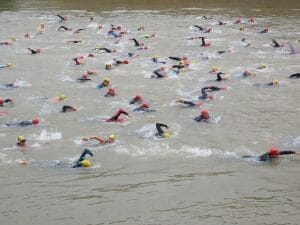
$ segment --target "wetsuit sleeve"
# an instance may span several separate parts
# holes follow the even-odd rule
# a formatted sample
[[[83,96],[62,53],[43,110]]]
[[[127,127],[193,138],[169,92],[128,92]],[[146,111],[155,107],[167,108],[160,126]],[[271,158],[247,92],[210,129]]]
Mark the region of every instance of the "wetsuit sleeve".
[[[184,101],[181,103],[191,106],[196,106],[196,104],[190,101]]]
[[[169,59],[176,60],[177,61],[181,61],[181,58],[179,57],[174,57],[170,56]]]
[[[258,157],[258,160],[261,161],[266,161],[270,160],[270,156],[269,153],[266,153]]]
[[[279,155],[285,155],[294,154],[297,152],[293,151],[281,151],[280,150]]]
[[[200,116],[198,116],[193,119],[198,122],[202,121],[202,117]]]
[[[19,123],[18,124],[18,125],[23,126],[32,125],[32,122],[30,121],[23,121]]]
[[[218,73],[217,76],[217,81],[222,81],[221,73]]]
[[[163,134],[164,132],[161,127],[169,128],[168,127],[168,126],[164,124],[160,123],[156,123],[156,128],[159,134]]]

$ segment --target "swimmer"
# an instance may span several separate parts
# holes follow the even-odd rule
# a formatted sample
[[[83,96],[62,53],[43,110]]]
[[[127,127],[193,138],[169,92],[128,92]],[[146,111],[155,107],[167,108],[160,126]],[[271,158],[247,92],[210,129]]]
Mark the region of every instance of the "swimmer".
[[[8,88],[15,88],[19,87],[18,84],[17,80],[16,80],[12,83],[8,83],[3,85],[3,87]]]
[[[88,160],[86,158],[87,156],[91,156],[92,158],[93,154],[89,149],[85,149],[82,153],[79,159],[77,161],[76,160],[72,166],[73,168],[84,167],[89,167],[93,164]]]
[[[108,35],[110,35],[114,37],[115,38],[121,37],[121,35],[112,30],[110,30],[109,32],[108,30]]]
[[[129,52],[127,55],[130,57],[135,58],[139,56],[139,54]]]
[[[210,33],[212,30],[212,28],[208,28],[203,32],[206,33]]]
[[[256,68],[259,69],[263,69],[267,68],[267,65],[265,64],[261,64],[261,65]]]
[[[66,42],[69,43],[73,43],[78,44],[79,43],[83,43],[83,40],[81,39],[77,40],[70,40]]]
[[[110,80],[108,78],[104,78],[102,83],[97,85],[97,89],[102,89],[100,88],[108,87],[110,84]]]
[[[144,25],[139,25],[137,30],[140,31],[144,31]]]
[[[0,107],[7,106],[8,105],[12,105],[14,103],[12,99],[7,98],[7,99],[0,98]]]
[[[255,18],[252,16],[251,15],[248,19],[248,23],[254,23]]]
[[[88,74],[83,74],[83,75],[75,80],[78,82],[83,82],[90,81],[93,79],[88,78]]]
[[[61,19],[60,20],[59,22],[65,22],[67,20],[67,16],[62,16],[58,14],[57,16]]]
[[[86,29],[81,28],[77,29],[77,30],[72,33],[74,34],[78,34],[82,31],[86,31],[84,30]]]
[[[178,61],[182,61],[183,60],[188,58],[186,57],[184,57],[180,58],[182,57],[177,57],[169,56],[168,58],[172,60]]]
[[[226,22],[218,21],[218,25],[226,25],[228,23]]]
[[[114,88],[109,88],[109,89],[105,95],[103,96],[106,97],[115,97],[116,96],[116,92]]]
[[[212,16],[208,16],[204,15],[203,18],[208,20],[209,19],[213,19],[213,17]]]
[[[219,72],[217,73],[217,77],[216,81],[220,82],[228,79],[228,77],[225,73],[221,72]],[[224,74],[224,76],[223,77],[220,75]]]
[[[144,103],[142,104],[136,108],[131,111],[136,111],[149,112],[153,112],[157,110],[151,109],[150,109],[148,104],[146,103]]]
[[[200,39],[203,37],[201,36],[197,36],[199,37],[191,37],[187,38],[187,40],[191,40]]]
[[[108,70],[112,70],[113,69],[112,64],[105,64],[105,69]]]
[[[110,134],[108,138],[107,139],[103,137],[99,136],[92,135],[94,136],[83,137],[82,140],[85,141],[95,140],[99,142],[101,144],[110,144],[114,142],[116,138],[117,137],[113,134]]]
[[[76,58],[73,58],[74,63],[75,61],[75,65],[83,65],[84,63],[84,61],[80,61],[79,59],[81,59],[79,57],[74,57]]]
[[[39,48],[34,50],[35,49],[27,48],[31,53],[32,54],[37,54],[41,52],[41,50]]]
[[[181,103],[187,105],[189,107],[198,107],[204,104],[203,103],[203,102],[194,103],[194,102],[181,99],[179,99],[174,102],[176,103]]]
[[[134,96],[130,101],[129,104],[135,104],[136,103],[141,104],[143,102],[143,98],[139,95]]]
[[[201,111],[200,115],[194,118],[195,121],[200,122],[208,122],[210,118],[208,110],[205,110],[205,109]]]
[[[45,27],[44,23],[40,23],[40,26],[38,27],[38,31],[36,35],[40,35],[44,33],[45,29]]]
[[[26,140],[24,136],[21,135],[17,137],[17,141],[16,145],[19,147],[26,147]]]
[[[139,47],[144,45],[144,43],[140,43],[134,38],[132,39],[128,39],[134,41],[134,45],[135,47]]]
[[[211,95],[207,95],[206,90],[209,89],[205,87],[201,89],[201,91],[202,95],[198,97],[199,101],[200,99],[203,100],[213,100],[215,97]],[[212,88],[211,90],[213,90]]]
[[[204,90],[212,92],[215,91],[227,90],[227,87],[220,87],[222,88],[215,86],[210,85],[205,87],[204,87],[200,90]]]
[[[34,120],[28,121],[24,121],[15,123],[11,123],[5,124],[6,126],[11,127],[19,126],[22,127],[31,125],[35,125],[39,124],[39,119],[37,118],[32,119]]]
[[[272,39],[272,43],[273,43],[272,47],[276,48],[284,46],[283,45],[278,43],[275,39]]]
[[[63,26],[61,26],[56,30],[60,31],[64,30],[65,31],[72,31],[72,29],[70,28],[66,28],[68,27],[61,25]]]
[[[245,70],[242,76],[245,78],[248,77],[255,77],[256,75],[256,73],[248,71],[247,69],[246,72]]]
[[[290,53],[289,54],[291,55],[298,54],[300,51],[297,50],[289,43],[286,44],[288,45],[290,49]]]
[[[166,64],[166,61],[160,61],[158,56],[155,56],[151,58],[151,61],[155,63],[159,63]]]
[[[12,67],[12,63],[8,63],[4,65],[0,65],[0,69],[5,68]]]
[[[63,105],[61,111],[61,112],[65,113],[63,112],[72,112],[77,111],[76,108],[72,107],[74,106],[67,105]]]
[[[281,83],[277,80],[273,80],[273,81],[265,84],[265,85],[270,86],[276,86],[280,84]]]
[[[123,118],[119,118],[121,114],[123,114],[129,117],[130,117],[129,113],[122,109],[119,109],[112,117],[106,120],[106,122],[122,122],[123,120]]]
[[[291,75],[288,77],[291,79],[297,78],[300,78],[300,73],[296,73]]]
[[[240,18],[238,18],[234,23],[234,24],[238,24],[242,23],[242,22]]]
[[[155,33],[151,33],[153,34],[144,34],[139,36],[139,37],[144,38],[145,38],[157,37],[157,34]]]
[[[107,53],[109,53],[116,52],[116,51],[114,48],[113,50],[106,48],[94,48],[93,50],[97,52],[103,51]]]
[[[113,59],[114,61],[114,65],[127,64],[129,64],[129,61],[127,59],[123,60]]]
[[[151,74],[151,78],[156,78],[154,77],[159,78],[164,78],[168,76],[166,71],[165,67],[161,67],[158,69],[154,70],[152,76]]]
[[[202,31],[206,29],[204,28],[203,27],[198,25],[197,25],[195,25],[193,26],[199,29],[199,31]]]
[[[201,45],[202,47],[206,47],[211,46],[211,43],[206,43],[205,41],[205,37],[201,37],[202,44]]]
[[[269,28],[267,27],[266,27],[262,30],[258,32],[262,34],[264,33],[268,33],[269,32]]]
[[[14,42],[5,41],[4,42],[0,42],[0,45],[12,45],[13,43]]]
[[[260,155],[258,158],[259,161],[263,161],[264,162],[269,161],[269,162],[275,159],[279,158],[280,155],[289,155],[293,154],[296,155],[300,155],[300,152],[292,151],[279,151],[279,149],[275,147],[272,147],[268,152],[263,154],[264,155]],[[243,158],[254,158],[251,156],[243,156]]]
[[[162,129],[162,127],[164,127],[168,129],[170,128],[165,124],[160,123],[156,123],[156,125],[157,133],[155,135],[158,137],[162,138],[166,138],[170,136],[170,134],[166,132],[165,133]]]

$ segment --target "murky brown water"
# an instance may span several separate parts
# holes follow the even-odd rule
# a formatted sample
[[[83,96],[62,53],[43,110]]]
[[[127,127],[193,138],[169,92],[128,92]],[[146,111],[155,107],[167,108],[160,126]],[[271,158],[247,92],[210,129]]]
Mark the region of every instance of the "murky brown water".
[[[11,97],[17,102],[13,108],[0,108],[9,113],[0,117],[1,124],[14,121],[26,120],[38,116],[43,121],[38,126],[22,128],[0,127],[0,224],[12,225],[27,224],[93,224],[294,224],[299,224],[300,195],[299,156],[288,156],[273,164],[241,159],[243,155],[258,155],[277,145],[280,149],[299,150],[300,144],[299,128],[300,94],[300,80],[289,80],[288,76],[299,71],[299,55],[289,55],[288,47],[275,49],[270,46],[272,37],[281,42],[288,42],[299,49],[299,1],[177,1],[0,1],[0,42],[14,35],[18,39],[12,46],[0,46],[1,64],[12,62],[13,68],[0,69],[1,85],[19,79],[21,87],[13,89],[0,88],[0,97]],[[205,107],[211,112],[212,124],[196,124],[192,119],[202,110],[181,107],[173,102],[177,98],[195,99],[200,93],[201,88],[209,84],[229,86],[228,90],[216,94],[216,100],[206,103]],[[191,60],[190,68],[180,75],[161,80],[149,79],[150,72],[160,66],[149,61],[155,54],[164,59],[170,56],[188,56]],[[157,112],[134,114],[124,125],[105,123],[101,120],[110,116],[119,108],[132,109],[127,103],[135,94],[141,94]],[[89,169],[72,169],[57,165],[58,161],[67,163],[75,160],[86,146],[94,152],[94,166]],[[92,134],[106,135],[116,133],[117,139],[115,144],[103,146],[81,143],[81,137]],[[85,28],[80,36],[84,42],[78,45],[65,43],[77,37],[71,32],[56,32],[59,25],[57,13],[68,16],[68,21],[65,25],[74,29]],[[86,55],[97,46],[118,49],[113,55],[99,53],[93,58],[85,58],[86,64],[74,67],[72,60],[73,56]],[[198,40],[188,41],[188,37],[203,35],[193,28],[194,23],[212,28],[213,32],[204,36],[214,44],[207,48],[201,48]],[[120,66],[110,71],[104,70],[104,64],[115,58],[126,58],[128,52],[136,52],[141,56],[129,59],[129,64]],[[103,98],[105,91],[94,88],[105,77],[109,77],[118,94],[115,98]],[[121,24],[129,32],[118,44],[114,44],[115,39],[106,35],[111,24]],[[169,125],[172,137],[168,139],[153,138],[155,122],[163,122]],[[229,80],[221,84],[214,82],[215,77],[207,72],[214,66],[229,74]],[[74,80],[88,69],[96,70],[97,74],[90,83],[80,84]],[[16,137],[23,134],[30,144],[24,153],[15,147]],[[238,30],[241,25],[232,24],[238,16],[245,22],[251,14],[257,18],[254,25],[244,24],[245,31]],[[150,49],[137,51],[129,39],[135,36],[147,45]],[[49,103],[41,98],[57,96],[62,93],[68,97],[63,103]],[[63,104],[75,105],[79,112],[64,114],[57,112]],[[278,87],[255,87],[254,83],[267,83],[277,78],[282,85]],[[241,80],[241,74],[246,69],[256,72],[257,77]],[[36,29],[41,22],[45,23],[45,33],[35,37]],[[28,55],[27,47],[43,49],[40,55]],[[29,166],[17,166],[14,161],[21,158],[29,160]],[[158,37],[145,39],[140,35],[156,32]],[[252,41],[252,48],[245,47],[242,38]],[[222,56],[215,53],[229,48],[233,51]],[[258,33],[267,25],[271,31],[266,34]],[[145,25],[145,32],[136,31],[139,24]],[[266,70],[255,69],[263,63],[267,65]],[[215,16],[213,20],[204,20],[203,15]],[[219,20],[229,22],[224,26],[216,25]],[[22,36],[27,32],[33,36],[28,40]],[[104,25],[101,32],[97,28],[100,23]],[[94,23],[89,22],[89,16],[94,16]],[[203,55],[209,56],[208,60],[203,60]]]

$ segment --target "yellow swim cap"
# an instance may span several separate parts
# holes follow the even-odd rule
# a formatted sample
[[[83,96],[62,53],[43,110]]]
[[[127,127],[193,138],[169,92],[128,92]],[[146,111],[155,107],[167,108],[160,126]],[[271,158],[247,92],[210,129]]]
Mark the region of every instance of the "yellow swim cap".
[[[162,137],[164,138],[168,138],[172,135],[170,133],[166,132],[162,134]]]
[[[7,66],[10,67],[12,66],[12,63],[7,63]]]
[[[58,98],[59,101],[65,100],[63,99],[66,99],[66,96],[62,94],[62,96],[61,94]]]
[[[103,82],[110,82],[109,78],[104,78]]]
[[[91,167],[92,164],[91,161],[90,161],[86,159],[85,159],[79,163],[82,165],[80,166],[85,167]]]
[[[112,135],[109,135],[109,139],[113,140],[114,141],[116,137],[114,134],[110,134]]]
[[[229,78],[227,74],[223,75],[222,78],[223,80],[227,80]]]
[[[279,85],[279,81],[277,80],[273,80],[272,83],[273,81],[273,85]]]
[[[18,136],[17,140],[18,142],[25,141],[26,141],[25,137],[21,135],[19,136]]]
[[[14,36],[13,35],[10,39],[13,41],[16,41],[16,37]]]

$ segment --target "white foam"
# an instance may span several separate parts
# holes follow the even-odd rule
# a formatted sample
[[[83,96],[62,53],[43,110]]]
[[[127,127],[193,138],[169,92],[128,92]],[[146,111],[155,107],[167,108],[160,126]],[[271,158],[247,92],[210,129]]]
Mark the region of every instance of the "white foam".
[[[46,129],[43,129],[39,135],[33,135],[33,138],[38,141],[45,142],[53,141],[54,140],[58,140],[62,138],[62,134],[61,132],[53,131],[55,132],[51,131],[47,131]]]

